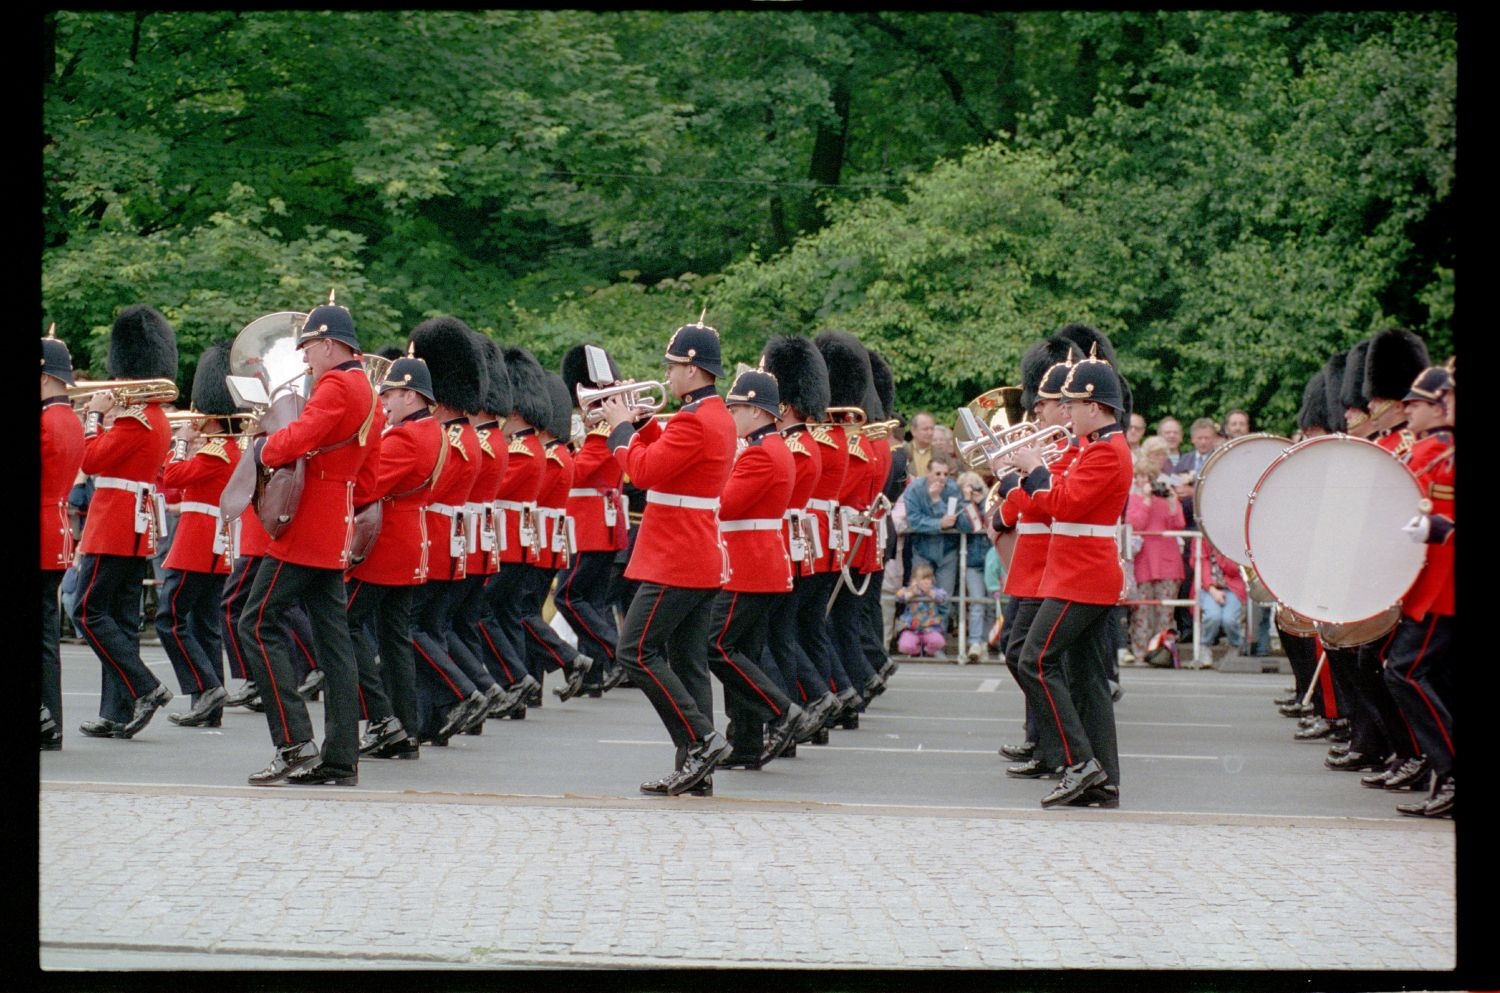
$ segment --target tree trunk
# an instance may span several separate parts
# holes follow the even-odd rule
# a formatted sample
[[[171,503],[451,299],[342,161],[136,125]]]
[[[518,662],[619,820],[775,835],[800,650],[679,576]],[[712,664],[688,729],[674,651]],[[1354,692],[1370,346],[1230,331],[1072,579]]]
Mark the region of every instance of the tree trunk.
[[[820,123],[816,134],[810,159],[809,178],[819,186],[838,186],[845,158],[849,126],[851,95],[848,73],[844,72],[834,83],[832,102],[836,120],[832,123]],[[825,218],[817,199],[818,190],[814,189],[807,197],[805,215],[808,219],[805,229],[814,230],[823,226]]]

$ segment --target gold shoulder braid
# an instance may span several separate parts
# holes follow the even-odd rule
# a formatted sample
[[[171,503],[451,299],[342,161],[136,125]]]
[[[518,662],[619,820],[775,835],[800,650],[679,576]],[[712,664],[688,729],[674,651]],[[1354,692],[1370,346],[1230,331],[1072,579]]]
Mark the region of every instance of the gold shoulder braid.
[[[810,428],[808,433],[819,443],[829,447],[837,447],[828,429],[822,426],[814,426]]]
[[[611,433],[612,429],[607,421],[601,421],[587,432],[587,436],[598,436],[607,437]]]
[[[507,448],[508,453],[514,455],[524,455],[528,456],[532,455],[532,451],[525,443],[524,439],[520,438],[515,438],[509,444]]]
[[[128,417],[136,420],[151,430],[152,426],[145,410],[145,405],[137,405],[126,405],[121,408],[117,415],[117,419],[120,417]]]
[[[808,450],[803,445],[800,439],[796,434],[786,439],[786,446],[790,452],[806,456],[810,454]]]
[[[865,452],[859,442],[859,436],[857,433],[848,435],[847,449],[849,456],[858,458],[862,461],[869,461],[869,457]]]
[[[559,465],[563,465],[563,459],[555,447],[548,450],[545,457],[550,461],[554,462]]]
[[[480,450],[487,456],[494,457],[494,451],[488,440],[490,435],[490,429],[479,429],[476,433]]]
[[[469,461],[469,457],[466,450],[462,444],[462,425],[456,424],[450,426],[448,430],[448,442],[449,446],[457,450],[459,454],[463,457],[465,461]]]
[[[226,447],[225,439],[221,438],[216,438],[211,440],[199,450],[199,454],[221,459],[227,463],[231,460]]]

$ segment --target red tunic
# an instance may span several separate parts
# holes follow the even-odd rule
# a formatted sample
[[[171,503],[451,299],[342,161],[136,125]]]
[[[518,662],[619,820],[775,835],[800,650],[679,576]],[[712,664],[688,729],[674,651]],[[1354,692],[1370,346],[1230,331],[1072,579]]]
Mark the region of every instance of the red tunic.
[[[785,443],[793,457],[794,481],[788,504],[789,510],[803,512],[821,474],[820,446],[813,441],[805,425],[795,425],[784,432]],[[798,549],[798,536],[793,534],[790,518],[784,529],[784,539],[793,556],[793,567],[797,575],[812,575],[813,562],[818,550],[810,546]],[[816,522],[809,522],[808,532],[816,532]]]
[[[829,503],[837,503],[849,462],[843,426],[815,425],[808,433],[818,447],[821,466],[821,472],[810,497],[809,510],[817,519],[821,556],[814,562],[813,573],[837,572],[842,568],[843,554],[831,548]]]
[[[539,536],[538,551],[533,555],[529,555],[527,561],[541,569],[560,569],[566,565],[568,545],[566,507],[574,473],[572,456],[567,444],[554,440],[544,444],[545,458],[541,484],[537,497]]]
[[[95,492],[90,505],[78,551],[84,554],[148,557],[155,554],[155,525],[136,531],[138,495],[128,490],[104,487],[103,480],[123,480],[139,484],[153,484],[171,446],[170,427],[159,402],[120,408],[112,426],[85,440],[81,471],[95,477]]]
[[[82,425],[65,396],[42,401],[40,422],[41,466],[40,509],[41,569],[54,571],[69,568],[73,558],[73,538],[69,520],[67,498],[79,471],[84,455],[84,442]]]
[[[720,500],[720,529],[729,559],[729,578],[723,589],[751,593],[780,593],[792,590],[792,569],[783,534],[783,519],[791,498],[795,475],[794,458],[782,437],[770,426],[764,433],[753,436],[735,458]]]
[[[610,454],[607,440],[609,432],[608,423],[603,422],[591,430],[573,456],[573,482],[566,505],[567,515],[573,520],[577,552],[618,551],[626,547],[628,540],[628,509],[623,499],[622,488],[623,473],[618,462]]]
[[[883,490],[890,464],[889,446],[883,440],[878,442],[861,435],[858,439],[860,447],[868,459],[867,475],[868,481],[865,493],[856,508],[862,512],[869,510],[873,513],[875,502]],[[882,570],[883,528],[880,523],[884,515],[883,511],[870,520],[866,527],[872,532],[864,538],[855,564],[859,573],[872,573]]]
[[[662,429],[652,417],[639,432],[631,433],[627,424],[613,430],[609,440],[613,453],[633,484],[647,491],[647,502],[625,578],[681,588],[717,588],[723,584],[727,564],[712,502],[717,500],[729,475],[735,450],[736,433],[732,417],[720,397],[707,391],[678,410]],[[701,506],[673,505],[681,497]]]
[[[1017,485],[1003,499],[999,512],[1003,525],[1016,529],[1016,537],[1004,587],[1006,595],[1019,598],[1039,598],[1051,542],[1051,516],[1036,506],[1023,486]],[[1050,466],[1050,473],[1056,477],[1064,477],[1076,458],[1079,450],[1076,446],[1071,446]]]
[[[1454,531],[1449,531],[1444,541],[1429,543],[1424,567],[1402,600],[1402,614],[1418,621],[1427,614],[1450,616],[1456,614],[1456,595]],[[1455,520],[1455,468],[1454,433],[1441,428],[1425,436],[1411,448],[1408,464],[1416,475],[1426,497],[1432,504],[1430,513]]]
[[[466,570],[467,576],[486,576],[498,570],[498,540],[494,532],[494,502],[507,468],[508,456],[504,437],[496,423],[474,428],[479,460],[479,468],[467,504],[469,515],[469,552]]]
[[[427,579],[429,546],[425,507],[431,496],[430,480],[443,436],[441,425],[427,413],[420,412],[383,431],[374,474],[362,473],[355,492],[355,506],[363,506],[376,500],[385,500],[380,533],[368,557],[351,571],[352,578],[381,585],[396,586],[420,585]]]
[[[370,413],[381,414],[367,376],[359,362],[351,360],[323,374],[315,383],[312,394],[298,419],[266,439],[261,452],[261,463],[272,468],[289,464],[313,451],[320,452],[307,459],[304,487],[296,514],[281,535],[271,541],[267,554],[279,560],[308,567],[344,570],[348,565],[350,540],[352,536],[353,490],[356,478],[370,450],[369,439],[378,438],[379,426]],[[368,421],[369,429],[363,440],[355,437]],[[328,451],[321,451],[353,438],[349,443]]]
[[[1034,508],[1053,517],[1051,544],[1038,596],[1088,604],[1114,604],[1120,599],[1124,581],[1115,530],[1125,509],[1133,476],[1133,459],[1123,431],[1116,425],[1109,425],[1083,446],[1066,475],[1054,477],[1045,465],[1033,470],[1021,483],[1031,494]],[[1084,535],[1067,533],[1074,526],[1091,529],[1096,533]]]
[[[224,438],[210,439],[190,458],[168,462],[163,477],[163,486],[182,490],[179,503],[180,514],[171,545],[163,565],[167,568],[187,572],[225,574],[230,571],[226,562],[220,517],[216,513],[222,493],[242,453],[234,441]]]
[[[495,499],[497,518],[502,524],[496,528],[501,536],[500,563],[521,563],[525,560],[529,545],[523,545],[520,529],[522,521],[522,506],[527,506],[526,515],[530,516],[540,490],[545,459],[541,442],[533,428],[525,428],[513,435],[507,446],[508,463]]]
[[[444,464],[437,480],[431,490],[426,512],[426,527],[428,538],[428,580],[433,581],[451,581],[465,578],[467,559],[467,539],[464,532],[464,508],[479,471],[477,437],[472,426],[464,419],[455,419],[442,425],[444,442],[448,447]]]

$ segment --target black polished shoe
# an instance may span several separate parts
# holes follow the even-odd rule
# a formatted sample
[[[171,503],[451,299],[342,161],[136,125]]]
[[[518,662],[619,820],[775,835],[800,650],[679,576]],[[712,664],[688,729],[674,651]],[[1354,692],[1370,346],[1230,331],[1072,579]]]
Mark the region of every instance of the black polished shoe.
[[[286,778],[289,783],[301,785],[358,786],[358,769],[340,769],[324,763],[319,763],[313,766],[296,771]]]
[[[1299,700],[1293,700],[1292,702],[1278,706],[1278,712],[1283,716],[1289,718],[1299,718],[1309,716],[1315,713],[1314,709],[1310,704],[1306,705],[1302,704]]]
[[[901,667],[895,658],[888,658],[886,662],[881,668],[878,673],[887,684],[896,671]]]
[[[1431,779],[1431,768],[1425,756],[1419,756],[1405,760],[1397,769],[1389,773],[1383,785],[1385,789],[1396,791],[1402,790],[1417,791],[1427,789]]]
[[[312,669],[298,687],[297,692],[305,700],[310,702],[317,699],[325,682],[326,677],[321,669]]]
[[[793,704],[780,721],[770,727],[766,743],[760,754],[761,763],[764,764],[784,755],[788,749],[794,749],[797,742],[816,733],[820,723],[815,713],[810,709],[804,709]]]
[[[410,740],[410,736],[396,717],[391,716],[369,724],[357,747],[360,754],[370,754],[397,742]]]
[[[837,721],[836,726],[841,729],[850,730],[858,729],[859,725],[859,711],[846,709]]]
[[[1273,703],[1279,707],[1284,707],[1300,701],[1300,697],[1296,694],[1295,690],[1290,690],[1283,696],[1274,699]]]
[[[1346,743],[1351,740],[1352,733],[1348,719],[1344,718],[1339,718],[1330,722],[1331,730],[1329,736],[1329,740],[1333,742]]]
[[[253,680],[247,680],[240,689],[228,695],[224,702],[225,707],[248,706],[251,700],[258,700],[260,695],[258,687]]]
[[[1006,768],[1005,773],[1008,777],[1030,779],[1054,779],[1061,778],[1065,770],[1062,766],[1049,763],[1038,757],[1034,756],[1024,763]]]
[[[717,763],[717,767],[721,769],[732,769],[759,770],[764,763],[760,754],[749,751],[738,751],[732,750],[728,756]]]
[[[117,737],[130,739],[150,722],[156,711],[170,701],[173,695],[170,689],[163,684],[159,684],[154,690],[136,699],[132,718],[116,732]]]
[[[560,701],[566,701],[577,695],[582,688],[584,677],[593,666],[594,660],[589,656],[579,653],[571,663],[567,675],[567,681],[564,687],[555,688],[554,692]]]
[[[476,690],[465,699],[451,706],[437,733],[438,738],[447,740],[465,728],[477,717],[481,718],[488,706],[488,702],[483,694]]]
[[[415,760],[420,758],[420,747],[417,740],[409,736],[387,744],[369,753],[368,757],[378,759]]]
[[[40,732],[43,737],[50,737],[58,732],[58,724],[53,718],[49,710],[45,705],[40,705]]]
[[[1065,768],[1061,780],[1051,793],[1040,801],[1042,807],[1047,808],[1072,801],[1091,787],[1103,785],[1108,776],[1094,757],[1086,761]]]
[[[584,694],[587,698],[596,699],[602,698],[603,692],[602,686],[586,686],[584,690]]]
[[[40,741],[40,751],[57,751],[62,749],[62,735],[58,733],[48,735],[42,735]]]
[[[1400,766],[1392,766],[1383,769],[1379,772],[1360,777],[1360,784],[1364,787],[1378,789],[1384,789],[1390,777],[1395,774]]]
[[[1092,786],[1085,790],[1075,798],[1067,802],[1068,806],[1095,807],[1110,809],[1118,808],[1120,800],[1119,788],[1113,784]]]
[[[318,764],[320,756],[318,747],[314,741],[309,740],[279,748],[269,766],[264,769],[249,776],[247,782],[253,786],[268,786],[284,780],[293,773]]]
[[[836,712],[840,706],[838,698],[830,692],[811,702],[805,709],[808,715],[804,729],[795,740],[795,744],[812,741],[817,734],[822,733],[826,736],[820,744],[827,744],[826,733],[823,729],[830,715]]]
[[[543,696],[539,683],[537,688],[529,692],[526,696],[525,702],[528,707],[539,708],[543,706]]]
[[[87,736],[99,738],[112,738],[117,736],[123,725],[113,720],[102,718],[97,718],[81,723],[79,730]]]
[[[689,750],[682,768],[668,778],[666,786],[667,794],[673,796],[686,792],[696,786],[711,774],[716,765],[732,753],[732,745],[720,732],[714,731]]]
[[[606,693],[622,684],[625,679],[625,669],[619,664],[615,662],[609,669],[603,678],[599,686],[600,693]]]
[[[885,686],[885,680],[878,672],[873,674],[867,681],[862,690],[860,695],[866,700],[870,700],[884,692]]]
[[[1341,756],[1325,758],[1324,765],[1330,769],[1340,771],[1380,771],[1386,769],[1386,762],[1384,758],[1363,753],[1351,751]]]
[[[1348,753],[1350,746],[1348,742],[1336,742],[1331,744],[1328,750],[1329,757],[1334,757],[1341,756]]]
[[[201,695],[188,712],[168,714],[168,720],[175,725],[183,727],[205,727],[216,728],[221,726],[224,703],[228,694],[222,687],[213,687]]]
[[[1023,762],[1033,757],[1037,746],[1036,741],[1027,741],[1020,745],[1004,744],[998,750],[1000,755],[1018,762]]]
[[[1332,732],[1332,728],[1328,721],[1320,717],[1315,719],[1307,726],[1295,732],[1293,736],[1296,741],[1311,741],[1320,740],[1329,736]]]
[[[1442,778],[1438,783],[1432,796],[1425,804],[1422,814],[1427,817],[1454,817],[1454,798],[1455,788],[1453,775],[1450,773]]]
[[[820,727],[808,741],[807,743],[812,745],[823,746],[828,745],[830,740],[830,734],[827,727]]]
[[[471,714],[460,727],[457,733],[468,735],[481,735],[483,731],[483,726],[488,716],[488,712],[493,702],[493,697],[486,691],[479,691],[480,700],[476,701],[471,697],[469,701],[471,710]],[[498,685],[493,688],[498,689]]]

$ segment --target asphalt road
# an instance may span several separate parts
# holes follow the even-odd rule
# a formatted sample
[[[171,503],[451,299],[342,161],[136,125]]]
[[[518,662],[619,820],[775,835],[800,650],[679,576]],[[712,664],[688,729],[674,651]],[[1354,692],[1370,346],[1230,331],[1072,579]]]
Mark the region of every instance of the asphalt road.
[[[1357,774],[1324,770],[1325,745],[1292,740],[1295,722],[1279,717],[1271,701],[1290,685],[1289,675],[1138,668],[1123,669],[1124,696],[1116,708],[1123,773],[1122,807],[1131,811],[1408,820],[1396,814],[1393,804],[1410,797],[1360,787]],[[859,729],[834,731],[829,746],[802,745],[796,758],[780,760],[760,771],[721,771],[714,777],[717,797],[988,810],[1033,810],[1052,784],[1006,778],[998,745],[1021,740],[1022,698],[1004,666],[907,663],[862,718]],[[447,748],[424,747],[419,762],[363,761],[359,790],[382,792],[638,798],[637,783],[668,771],[673,753],[656,714],[638,691],[622,687],[601,698],[558,703],[550,691],[561,676],[551,675],[546,704],[523,721],[489,721],[481,736],[459,737]],[[63,645],[65,749],[40,755],[43,783],[239,787],[272,757],[265,715],[231,709],[221,729],[181,729],[169,723],[162,711],[134,740],[90,739],[76,725],[97,711],[99,664],[84,646]],[[175,679],[160,647],[144,646],[145,660],[176,692]],[[165,710],[187,710],[187,698],[180,694]],[[311,704],[314,725],[321,728],[321,703]]]

